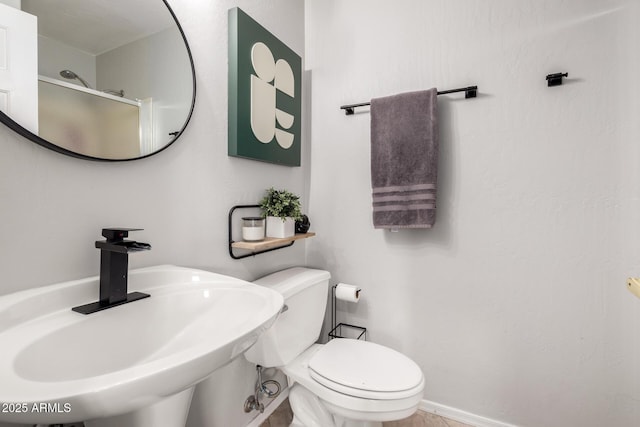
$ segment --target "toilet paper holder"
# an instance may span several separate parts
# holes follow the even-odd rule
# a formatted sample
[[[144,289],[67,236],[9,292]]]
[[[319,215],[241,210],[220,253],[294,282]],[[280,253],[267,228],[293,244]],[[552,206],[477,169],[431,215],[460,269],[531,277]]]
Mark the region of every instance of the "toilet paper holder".
[[[367,337],[367,328],[345,323],[337,323],[336,314],[336,288],[338,284],[332,286],[332,304],[331,308],[332,312],[331,316],[332,320],[332,328],[328,334],[330,340],[334,338],[349,338],[362,339],[366,341]]]

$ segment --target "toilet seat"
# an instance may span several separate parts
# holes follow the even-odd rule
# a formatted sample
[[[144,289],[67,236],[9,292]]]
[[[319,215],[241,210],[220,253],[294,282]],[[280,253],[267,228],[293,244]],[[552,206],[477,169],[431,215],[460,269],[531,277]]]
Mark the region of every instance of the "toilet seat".
[[[420,372],[419,384],[410,391],[400,392],[389,392],[385,394],[381,391],[378,395],[387,399],[356,397],[355,394],[364,394],[354,389],[348,388],[349,393],[343,393],[324,385],[311,376],[312,371],[309,367],[309,362],[317,352],[322,350],[326,345],[314,344],[292,362],[281,368],[290,380],[289,385],[291,386],[297,383],[304,387],[320,398],[333,413],[352,419],[379,421],[390,421],[408,417],[416,411],[422,398],[424,386],[424,378]]]
[[[337,392],[360,398],[382,400],[392,400],[413,396],[424,388],[422,371],[416,363],[401,353],[381,345],[370,342],[351,339],[334,339],[326,344],[309,359],[309,374],[315,381]]]

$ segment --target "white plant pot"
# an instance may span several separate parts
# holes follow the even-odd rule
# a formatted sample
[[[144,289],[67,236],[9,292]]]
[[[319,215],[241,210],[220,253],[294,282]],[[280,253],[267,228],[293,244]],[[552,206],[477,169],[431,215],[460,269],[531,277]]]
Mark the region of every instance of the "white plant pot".
[[[266,236],[274,238],[282,238],[291,237],[295,235],[295,220],[289,217],[284,220],[278,217],[267,216],[266,221]]]

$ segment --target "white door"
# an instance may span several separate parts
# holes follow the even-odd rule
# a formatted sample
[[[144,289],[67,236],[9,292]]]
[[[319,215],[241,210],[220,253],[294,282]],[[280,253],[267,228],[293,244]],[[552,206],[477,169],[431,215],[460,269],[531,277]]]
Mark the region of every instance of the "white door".
[[[20,10],[0,3],[0,110],[24,127],[34,133],[38,134],[38,91],[37,56],[37,21],[36,17]]]

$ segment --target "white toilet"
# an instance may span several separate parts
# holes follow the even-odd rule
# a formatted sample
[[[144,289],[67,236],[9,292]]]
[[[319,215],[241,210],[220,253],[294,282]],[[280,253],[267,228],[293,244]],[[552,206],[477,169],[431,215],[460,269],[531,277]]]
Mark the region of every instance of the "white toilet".
[[[294,415],[292,426],[323,427],[381,426],[383,421],[391,421],[408,417],[416,411],[423,395],[424,377],[417,364],[399,352],[371,342],[349,339],[334,339],[324,345],[316,344],[323,322],[327,299],[330,275],[327,271],[296,267],[271,274],[253,282],[271,288],[284,295],[285,307],[275,322],[245,354],[246,359],[255,364],[267,367],[279,367],[287,376],[290,383],[289,399]]]

